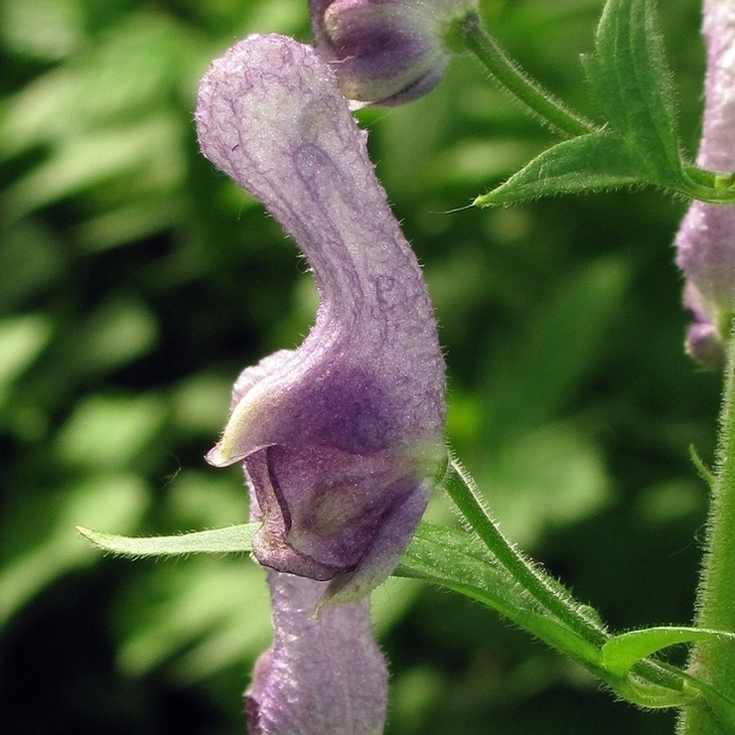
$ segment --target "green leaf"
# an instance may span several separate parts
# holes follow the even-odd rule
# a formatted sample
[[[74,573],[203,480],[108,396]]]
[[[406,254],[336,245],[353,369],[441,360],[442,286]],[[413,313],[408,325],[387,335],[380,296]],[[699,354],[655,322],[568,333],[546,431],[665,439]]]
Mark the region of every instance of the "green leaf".
[[[137,558],[151,556],[163,556],[186,555],[194,553],[246,553],[251,551],[253,537],[260,524],[250,523],[172,536],[140,537],[128,537],[100,532],[77,526],[79,533],[101,549],[115,554]]]
[[[495,189],[477,198],[474,203],[477,207],[513,203],[544,196],[600,190],[611,190],[646,182],[639,161],[620,138],[613,134],[606,132],[583,135],[555,145],[537,156],[521,170]]]
[[[536,634],[539,638],[564,651],[578,660],[593,664],[599,657],[598,649],[545,613],[541,607],[521,589],[504,568],[484,550],[475,537],[463,531],[422,523],[395,573],[399,576],[418,578],[447,587],[480,601]],[[251,523],[173,536],[145,537],[128,537],[104,533],[77,526],[79,533],[101,549],[120,555],[132,557],[187,555],[194,553],[228,553],[249,552],[258,523]]]
[[[611,130],[621,137],[631,154],[637,159],[639,168],[649,176],[651,183],[681,182],[683,174],[674,87],[667,62],[654,0],[608,0],[597,29],[595,55],[585,58],[585,67],[594,92],[604,107]]]
[[[672,684],[682,682],[684,675],[680,672],[669,672],[668,681],[657,682],[641,675],[654,664],[640,660],[661,647],[684,641],[681,635],[670,643],[661,645],[639,645],[624,663],[615,658],[618,649],[625,655],[627,640],[637,641],[630,633],[611,640],[623,642],[611,647],[603,646],[602,651],[607,651],[607,659],[602,656],[600,647],[573,630],[553,615],[520,586],[505,567],[483,547],[476,537],[463,531],[422,522],[394,574],[400,576],[424,580],[467,596],[493,609],[548,644],[581,664],[608,684],[629,701],[648,707],[680,706],[687,701],[687,695]],[[134,538],[98,532],[77,526],[79,533],[103,550],[130,557],[185,555],[195,553],[241,553],[251,551],[252,537],[260,524],[251,523],[173,536]],[[599,615],[577,602],[577,613],[591,629],[602,632]],[[715,692],[710,694],[722,709],[721,697]],[[697,688],[696,680],[688,678],[693,687]],[[632,667],[637,676],[628,676]],[[568,595],[560,587],[559,594]]]
[[[686,626],[662,626],[633,631],[610,638],[602,648],[602,665],[615,676],[625,676],[645,659],[651,655],[670,646],[705,641],[721,641],[725,638],[735,644],[735,633]],[[693,689],[706,701],[721,723],[728,724],[732,727],[735,723],[735,702],[716,687],[684,672],[676,671],[677,675],[681,677],[685,695],[691,697]],[[639,682],[629,678],[630,682],[646,697],[649,687],[641,687]],[[661,693],[666,697],[670,693],[663,689]],[[624,697],[625,692],[619,690]]]
[[[726,632],[692,627],[673,627],[665,626],[633,631],[614,636],[605,643],[602,649],[602,662],[606,669],[617,675],[624,675],[638,662],[663,649],[674,645],[690,643],[706,640],[720,640],[724,638],[731,639],[735,644],[735,634]]]
[[[590,663],[598,660],[598,649],[552,618],[518,586],[505,569],[489,556],[475,538],[462,531],[421,523],[396,573],[400,576],[418,578],[447,587],[480,601],[536,634],[539,638],[568,653],[578,660]],[[147,537],[128,537],[104,533],[77,526],[79,533],[101,549],[117,554],[132,557],[186,555],[194,553],[225,553],[250,552],[252,543],[252,537],[260,524],[252,523],[173,536]]]
[[[547,612],[521,588],[504,567],[486,551],[477,539],[466,532],[422,522],[394,574],[423,580],[448,588],[478,601],[495,610],[542,640],[590,668],[595,668],[599,660],[599,649],[570,629]],[[582,614],[592,618],[587,609]]]
[[[474,536],[458,530],[421,523],[395,574],[424,580],[463,594],[492,608],[538,638],[579,663],[629,701],[644,707],[664,707],[683,706],[690,698],[683,690],[685,677],[683,673],[652,661],[636,662],[634,670],[618,676],[602,665],[600,647],[573,630],[546,610],[521,587],[495,557],[489,554]],[[576,615],[585,620],[588,628],[605,636],[597,613],[586,606],[574,602],[565,590],[560,589],[559,594],[568,598],[569,604],[576,604]]]

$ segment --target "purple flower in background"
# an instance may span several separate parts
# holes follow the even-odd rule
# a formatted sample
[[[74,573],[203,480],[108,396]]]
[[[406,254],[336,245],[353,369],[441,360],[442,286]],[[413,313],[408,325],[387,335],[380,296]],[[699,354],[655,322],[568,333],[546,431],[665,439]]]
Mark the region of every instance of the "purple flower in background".
[[[721,366],[724,360],[724,343],[727,338],[735,293],[735,206],[693,202],[685,217],[676,239],[677,263],[686,275],[685,304],[692,314],[693,320],[687,335],[687,351],[705,366],[715,368]],[[708,59],[705,86],[705,106],[702,138],[697,163],[704,168],[724,173],[735,171],[735,2],[731,0],[705,0],[703,31],[707,47]]]
[[[300,348],[277,352],[242,373],[234,386],[231,412],[221,440],[207,457],[217,467],[242,461],[251,490],[251,517],[262,522],[253,544],[254,557],[268,568],[276,629],[273,647],[259,659],[247,700],[252,734],[372,735],[383,731],[387,671],[370,633],[367,593],[390,574],[412,536],[424,510],[431,485],[444,460],[444,366],[428,294],[416,260],[388,206],[367,155],[364,134],[356,126],[329,66],[310,48],[280,36],[250,36],[213,63],[200,86],[196,118],[201,149],[214,164],[261,201],[296,242],[313,269],[321,301],[314,326]]]
[[[450,59],[442,38],[452,20],[467,13],[475,4],[467,0],[309,0],[312,29],[317,49],[333,68],[341,90],[348,99],[367,104],[394,105],[411,101],[429,92],[439,83]]]

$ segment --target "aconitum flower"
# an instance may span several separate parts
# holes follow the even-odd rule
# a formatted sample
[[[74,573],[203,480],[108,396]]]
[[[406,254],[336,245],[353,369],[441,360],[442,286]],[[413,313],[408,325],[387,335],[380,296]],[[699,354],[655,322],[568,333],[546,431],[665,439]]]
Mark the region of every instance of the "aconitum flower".
[[[273,602],[274,644],[257,660],[251,685],[245,694],[250,735],[382,735],[386,713],[388,675],[385,662],[372,634],[369,613],[369,598],[325,607],[317,617],[312,613],[327,583],[269,570],[268,577]]]
[[[472,0],[309,0],[312,29],[317,50],[332,66],[342,92],[348,99],[367,104],[394,105],[411,101],[431,91],[440,81],[449,62],[449,55],[443,38],[449,24],[453,19],[466,15],[475,4]]]
[[[367,155],[364,134],[356,126],[329,66],[310,48],[280,36],[250,36],[213,63],[201,83],[196,116],[200,146],[209,160],[262,202],[296,242],[312,267],[321,300],[314,326],[299,348],[277,352],[244,371],[234,386],[231,413],[221,439],[207,457],[216,467],[243,462],[251,493],[251,516],[262,523],[252,545],[255,558],[268,569],[276,630],[273,647],[260,658],[247,696],[251,732],[260,735],[374,735],[382,730],[386,691],[386,668],[370,634],[366,594],[392,571],[422,516],[433,480],[444,461],[444,366],[430,302],[418,264],[388,206]]]
[[[694,317],[687,335],[687,351],[707,367],[719,367],[724,359],[724,344],[728,334],[735,296],[735,206],[694,202],[685,216],[676,239],[677,263],[686,275],[685,304]],[[697,163],[704,168],[724,173],[735,172],[735,0],[705,0],[703,31],[707,47],[707,70],[705,84],[705,106],[702,137]]]

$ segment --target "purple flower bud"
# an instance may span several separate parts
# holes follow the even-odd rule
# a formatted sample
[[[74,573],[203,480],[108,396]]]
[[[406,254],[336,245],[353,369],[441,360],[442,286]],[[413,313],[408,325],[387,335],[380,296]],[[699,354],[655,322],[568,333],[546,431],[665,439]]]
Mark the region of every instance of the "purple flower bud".
[[[685,345],[686,352],[703,366],[713,370],[721,369],[724,365],[724,343],[721,335],[710,321],[703,305],[702,298],[693,283],[689,281],[685,286],[684,295],[684,306],[692,317],[692,321],[687,330]]]
[[[694,320],[687,337],[687,351],[706,367],[717,368],[724,362],[724,343],[727,339],[735,295],[735,206],[693,202],[684,219],[676,239],[677,263],[686,275],[685,304],[693,314]],[[703,31],[707,47],[707,70],[705,84],[705,106],[702,138],[698,155],[698,164],[707,169],[728,173],[735,170],[735,4],[730,0],[705,0]]]
[[[314,327],[298,350],[278,352],[243,372],[235,385],[231,413],[220,442],[207,457],[216,467],[242,461],[260,510],[261,527],[254,540],[253,553],[260,563],[275,570],[329,582],[322,602],[341,602],[362,597],[391,573],[424,511],[431,483],[444,457],[444,366],[428,294],[416,259],[390,210],[367,155],[364,134],[357,128],[330,69],[311,48],[279,36],[251,36],[214,62],[201,83],[196,118],[201,149],[209,159],[262,202],[297,243],[313,269],[321,300]]]
[[[442,40],[446,27],[451,20],[467,13],[473,4],[467,0],[309,0],[312,28],[317,50],[332,66],[343,94],[349,99],[367,104],[394,105],[411,101],[431,91],[441,79],[450,58]]]

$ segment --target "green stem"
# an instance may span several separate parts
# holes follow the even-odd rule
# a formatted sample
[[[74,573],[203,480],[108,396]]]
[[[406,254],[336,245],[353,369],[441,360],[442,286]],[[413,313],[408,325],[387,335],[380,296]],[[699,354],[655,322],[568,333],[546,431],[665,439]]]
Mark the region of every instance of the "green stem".
[[[450,466],[444,487],[472,528],[491,552],[521,586],[525,589],[546,609],[573,631],[599,648],[608,638],[603,627],[584,614],[584,609],[554,580],[534,566],[503,534],[496,524],[484,510],[479,490],[474,480],[454,456],[450,454]]]
[[[495,81],[525,106],[531,113],[562,134],[569,136],[575,136],[599,131],[595,125],[569,108],[541,85],[526,74],[482,27],[480,19],[477,13],[472,12],[454,21],[447,35],[447,41],[453,50],[467,50],[474,54]]]
[[[735,632],[735,361],[735,330],[729,340],[727,365],[717,453],[717,464],[713,488],[704,561],[698,593],[696,623],[699,627]],[[698,644],[691,655],[690,668],[694,675],[725,696],[735,700],[735,644],[727,639],[715,639]],[[704,702],[697,702],[688,709],[681,720],[679,732],[683,735],[716,735],[735,732],[735,723],[730,723],[729,729]]]
[[[694,165],[684,164],[683,169],[683,177],[678,181],[671,182],[670,187],[690,198],[713,204],[735,204],[735,190],[733,186],[733,176],[726,176],[710,171],[700,169]],[[660,182],[663,187],[670,186],[665,182]]]

